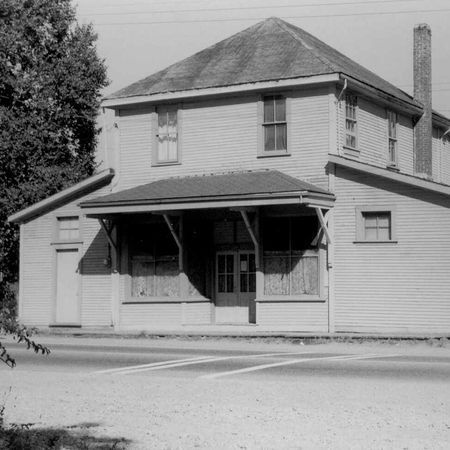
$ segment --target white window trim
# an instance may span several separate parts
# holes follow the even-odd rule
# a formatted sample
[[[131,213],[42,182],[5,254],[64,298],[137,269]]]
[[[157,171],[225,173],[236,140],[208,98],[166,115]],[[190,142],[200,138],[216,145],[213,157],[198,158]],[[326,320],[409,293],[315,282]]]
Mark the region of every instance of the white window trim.
[[[81,217],[77,214],[65,214],[56,216],[53,229],[53,238],[51,243],[52,245],[65,244],[77,244],[83,242],[82,237],[82,228]],[[61,219],[74,219],[78,220],[78,237],[73,239],[67,239],[61,238],[60,231],[61,231],[60,227]]]
[[[269,92],[271,93],[260,94],[257,104],[257,118],[258,116],[257,125],[257,157],[263,158],[268,157],[291,156],[291,150],[291,98],[285,93]],[[278,150],[266,151],[264,147],[265,140],[264,137],[264,97],[281,96],[285,99],[286,117],[286,150]]]
[[[359,98],[356,94],[350,93],[346,93],[344,100],[344,121],[343,125],[344,129],[344,137],[343,148],[355,152],[360,152],[359,147]],[[349,119],[355,122],[355,132],[353,133],[347,131],[346,123],[347,121],[347,97],[353,97],[356,99],[355,114],[355,119]],[[355,146],[347,145],[347,133],[355,137]]]
[[[387,138],[387,166],[390,168],[398,169],[398,163],[399,159],[398,152],[398,114],[391,109],[386,109],[386,116]],[[389,129],[390,129],[389,124],[389,117],[391,113],[395,119],[395,137],[390,136]],[[394,140],[395,146],[395,159],[393,160],[390,159],[390,142]]]
[[[354,243],[368,243],[373,244],[394,243],[398,243],[397,236],[397,231],[396,227],[397,219],[396,209],[395,205],[382,205],[368,205],[356,206],[355,210],[356,238]],[[391,238],[388,240],[369,240],[365,239],[364,218],[362,214],[366,212],[371,212],[390,213],[391,217]]]
[[[177,165],[181,164],[182,135],[182,119],[183,115],[182,110],[182,104],[169,104],[165,105],[161,105],[156,107],[153,114],[152,127],[152,136],[153,136],[151,161],[151,165],[155,167],[160,166]],[[161,161],[158,160],[158,112],[166,112],[170,110],[175,110],[177,114],[177,158],[173,160]]]

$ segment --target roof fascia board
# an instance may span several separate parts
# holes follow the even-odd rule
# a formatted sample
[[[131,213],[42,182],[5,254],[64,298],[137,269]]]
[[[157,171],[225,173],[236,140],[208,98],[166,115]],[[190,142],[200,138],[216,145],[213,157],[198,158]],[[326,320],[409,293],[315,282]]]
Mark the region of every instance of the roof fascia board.
[[[75,198],[96,187],[106,184],[114,177],[114,169],[107,169],[97,174],[47,198],[28,207],[8,217],[8,222],[13,223],[22,223],[29,219],[38,215],[44,211],[51,209],[56,205],[63,203],[68,200]]]
[[[272,196],[264,198],[254,198],[200,201],[190,202],[181,202],[150,204],[124,205],[116,205],[85,207],[82,206],[82,210],[85,215],[89,217],[100,217],[105,215],[118,214],[143,213],[148,213],[166,211],[173,211],[202,209],[225,208],[247,207],[260,206],[285,205],[298,205],[302,204],[307,205],[313,204],[329,208],[333,206],[335,199],[334,195],[330,194],[317,195],[308,193],[296,193],[289,196]]]
[[[335,155],[329,154],[329,162],[341,166],[355,170],[372,175],[378,176],[384,178],[409,185],[418,188],[423,189],[437,193],[446,195],[450,195],[450,186],[444,185],[423,179],[417,177],[396,172],[393,172],[383,168],[370,165]]]
[[[86,216],[91,217],[101,216],[107,214],[147,213],[163,211],[171,211],[188,210],[222,208],[231,208],[245,206],[256,206],[298,204],[302,204],[302,196],[296,196],[298,197],[282,198],[258,199],[223,200],[200,202],[180,202],[167,204],[127,205],[87,207],[82,207],[82,211]]]
[[[354,78],[345,74],[341,74],[341,80],[347,80],[348,84],[348,89],[355,91],[369,98],[381,101],[390,105],[394,104],[397,108],[401,110],[410,114],[422,114],[423,108],[413,103],[409,103],[398,98],[385,92],[375,88]]]
[[[297,87],[300,86],[314,85],[335,82],[339,81],[339,73],[330,73],[330,74],[311,76],[292,79],[285,79],[241,84],[237,85],[220,87],[194,89],[150,95],[145,95],[121,98],[113,99],[105,99],[102,103],[102,107],[116,109],[139,104],[148,104],[160,102],[175,101],[185,99],[189,99],[213,96],[235,94],[245,92],[251,92],[265,90],[272,90]]]

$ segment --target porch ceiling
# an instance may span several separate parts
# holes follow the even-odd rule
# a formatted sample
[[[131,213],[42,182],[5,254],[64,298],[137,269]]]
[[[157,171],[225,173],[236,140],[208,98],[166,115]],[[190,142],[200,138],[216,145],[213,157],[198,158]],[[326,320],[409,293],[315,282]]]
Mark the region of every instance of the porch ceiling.
[[[164,179],[140,186],[83,202],[80,205],[85,214],[92,216],[108,214],[196,209],[284,204],[305,204],[309,206],[315,206],[332,207],[335,198],[331,193],[319,187],[275,170],[236,172],[224,174],[186,177]]]

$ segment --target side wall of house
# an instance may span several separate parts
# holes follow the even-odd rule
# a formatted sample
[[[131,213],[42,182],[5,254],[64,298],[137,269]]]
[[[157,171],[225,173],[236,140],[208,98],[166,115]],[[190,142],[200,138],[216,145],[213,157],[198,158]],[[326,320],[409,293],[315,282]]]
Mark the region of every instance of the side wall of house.
[[[153,112],[154,108],[125,110],[121,110],[118,118],[120,138],[120,161],[119,182],[114,190],[121,190],[163,178],[219,172],[266,169],[277,169],[294,176],[326,187],[327,181],[325,170],[329,148],[329,109],[330,99],[328,87],[300,90],[285,93],[288,100],[288,146],[291,154],[287,156],[267,157],[258,157],[258,134],[262,132],[262,127],[258,125],[258,104],[259,96],[253,95],[204,101],[186,102],[179,107],[179,138],[182,164],[152,167],[152,147],[156,143],[151,126],[155,119]]]
[[[336,331],[389,332],[450,332],[450,241],[448,237],[450,228],[450,199],[442,196],[397,183],[354,172],[348,169],[336,167],[336,189],[337,201],[334,209],[335,237],[335,313]],[[356,207],[379,206],[381,210],[394,207],[396,243],[356,243]]]
[[[21,225],[21,264],[19,306],[19,319],[23,324],[35,326],[47,326],[55,324],[56,248],[78,248],[80,260],[79,269],[79,278],[81,317],[80,326],[109,326],[111,322],[111,294],[110,269],[104,266],[103,261],[107,255],[107,240],[97,220],[81,217],[80,208],[76,205],[81,201],[100,195],[106,195],[109,191],[109,187],[104,187],[59,207]],[[80,216],[80,238],[78,243],[63,244],[56,241],[57,218],[67,216]]]

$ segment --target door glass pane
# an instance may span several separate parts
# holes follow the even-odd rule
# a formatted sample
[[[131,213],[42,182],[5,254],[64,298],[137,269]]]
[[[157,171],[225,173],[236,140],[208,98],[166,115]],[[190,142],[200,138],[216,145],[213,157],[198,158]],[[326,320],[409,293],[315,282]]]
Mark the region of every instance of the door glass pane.
[[[233,274],[234,272],[234,255],[226,255],[226,272],[230,274],[230,273]]]
[[[248,276],[248,292],[256,292],[256,278],[255,273],[250,273]]]
[[[226,276],[226,292],[231,293],[234,291],[234,275],[232,274]]]
[[[218,255],[218,273],[224,273],[225,271],[225,255]]]
[[[249,270],[250,272],[254,272],[256,271],[255,262],[255,255],[253,254],[249,254]]]
[[[244,293],[247,292],[248,292],[248,278],[247,274],[245,274],[241,273],[240,278],[240,292]]]
[[[226,292],[226,288],[225,277],[224,275],[218,275],[218,292],[222,293],[225,292]]]

